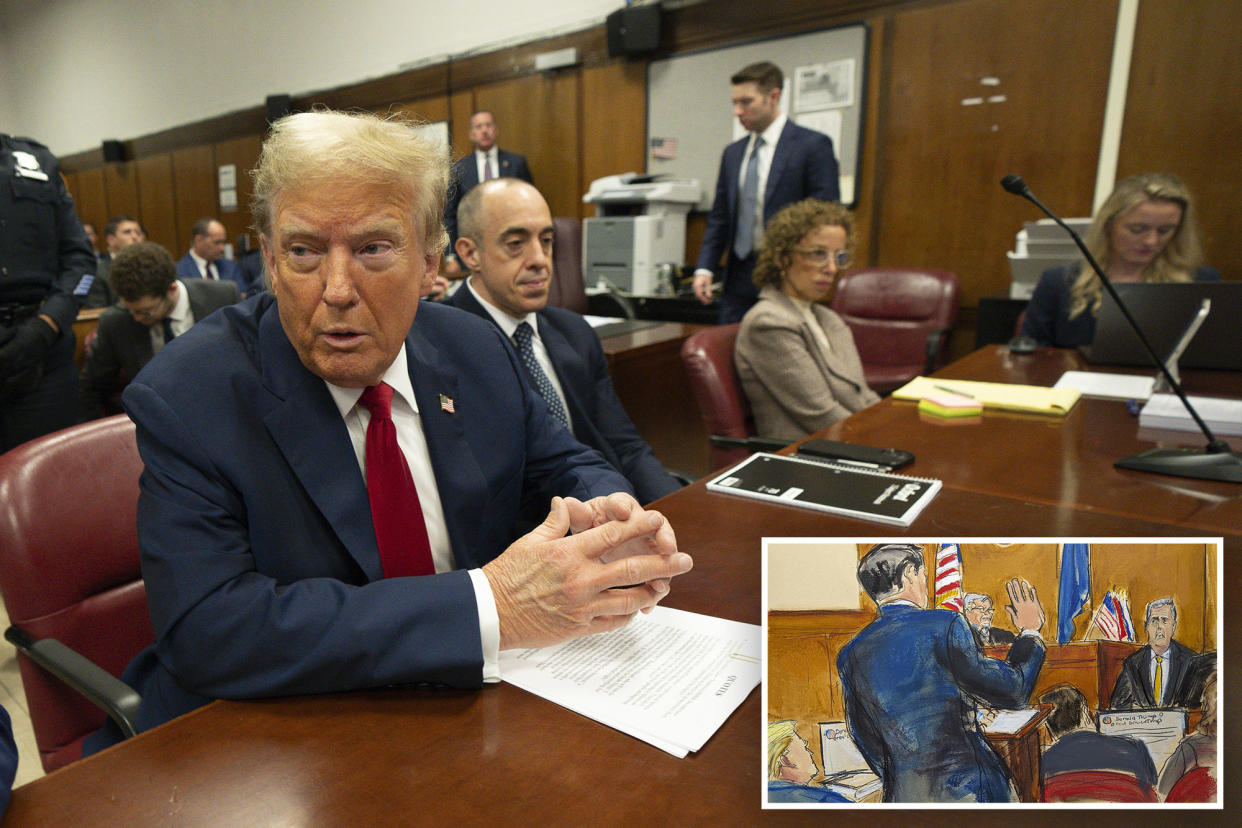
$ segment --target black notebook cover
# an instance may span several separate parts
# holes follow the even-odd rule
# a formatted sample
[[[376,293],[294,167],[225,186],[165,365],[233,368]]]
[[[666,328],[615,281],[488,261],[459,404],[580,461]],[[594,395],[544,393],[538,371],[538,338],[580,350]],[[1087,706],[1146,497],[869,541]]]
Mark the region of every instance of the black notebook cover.
[[[941,488],[941,480],[914,477],[844,465],[765,453],[757,453],[707,483],[708,491],[739,495],[906,527],[910,525]]]

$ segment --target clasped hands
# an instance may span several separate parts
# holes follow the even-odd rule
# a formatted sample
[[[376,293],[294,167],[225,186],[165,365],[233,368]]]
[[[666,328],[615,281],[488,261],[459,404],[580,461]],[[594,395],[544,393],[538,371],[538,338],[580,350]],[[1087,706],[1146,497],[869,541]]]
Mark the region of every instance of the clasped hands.
[[[583,502],[573,498],[554,498],[547,519],[538,527],[512,544],[504,553],[483,567],[494,597],[499,618],[500,650],[546,646],[584,635],[623,627],[638,611],[650,611],[669,591],[671,578],[692,568],[691,556],[678,552],[672,528],[660,513],[643,509],[631,496],[619,493]]]

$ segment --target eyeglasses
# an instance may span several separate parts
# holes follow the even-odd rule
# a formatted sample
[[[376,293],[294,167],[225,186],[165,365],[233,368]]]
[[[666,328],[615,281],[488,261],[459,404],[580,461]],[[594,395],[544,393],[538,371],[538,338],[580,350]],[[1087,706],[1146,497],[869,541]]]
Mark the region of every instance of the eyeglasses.
[[[834,261],[837,267],[843,269],[848,267],[852,261],[852,253],[848,250],[831,251],[825,248],[819,247],[808,249],[796,249],[792,251],[812,265],[821,266],[827,263],[830,259]]]
[[[149,321],[158,321],[166,317],[172,309],[172,302],[167,298],[161,298],[143,307],[135,307],[133,303],[122,302],[135,320],[140,322]]]

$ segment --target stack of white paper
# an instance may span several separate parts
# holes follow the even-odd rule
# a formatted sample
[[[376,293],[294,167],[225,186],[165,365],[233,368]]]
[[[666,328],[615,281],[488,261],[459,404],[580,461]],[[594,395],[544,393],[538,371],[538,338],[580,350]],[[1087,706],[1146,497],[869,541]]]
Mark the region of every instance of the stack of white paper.
[[[1145,401],[1151,396],[1155,382],[1152,376],[1098,372],[1065,371],[1053,387],[1057,389],[1068,387],[1078,389],[1084,396],[1101,398]]]
[[[760,627],[658,606],[650,614],[639,615],[622,629],[577,639],[550,647],[501,652],[500,665],[503,680],[649,743],[680,758],[699,749],[758,684],[760,676]]]
[[[1198,427],[1179,398],[1172,394],[1153,394],[1140,413],[1139,425],[1144,428],[1167,429],[1181,431],[1199,431]],[[1242,400],[1195,396],[1188,397],[1196,411],[1216,436],[1242,436]]]

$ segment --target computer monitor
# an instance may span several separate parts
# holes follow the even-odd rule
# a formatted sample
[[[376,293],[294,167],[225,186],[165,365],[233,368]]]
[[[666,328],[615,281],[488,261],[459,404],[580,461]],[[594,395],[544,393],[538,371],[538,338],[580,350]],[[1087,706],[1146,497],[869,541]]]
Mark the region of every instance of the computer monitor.
[[[1242,370],[1242,282],[1190,282],[1186,283],[1118,283],[1115,288],[1161,359],[1167,359],[1187,326],[1198,312],[1204,298],[1211,299],[1211,311],[1179,360],[1180,368],[1188,369]],[[1100,365],[1153,367],[1149,356],[1111,296],[1105,292],[1098,315],[1093,343],[1079,348],[1088,362]]]

